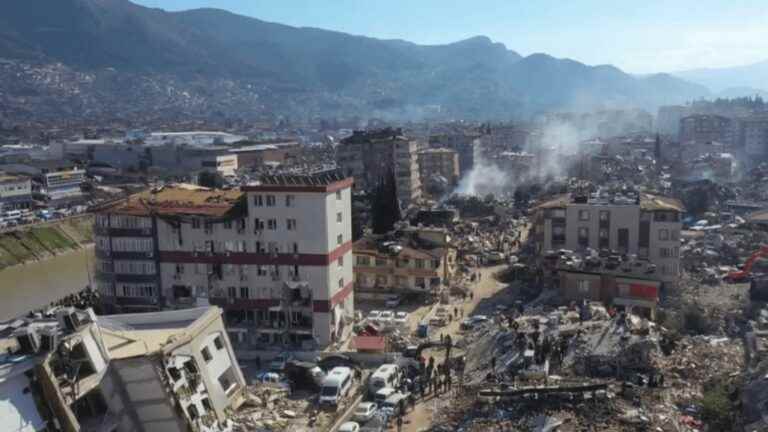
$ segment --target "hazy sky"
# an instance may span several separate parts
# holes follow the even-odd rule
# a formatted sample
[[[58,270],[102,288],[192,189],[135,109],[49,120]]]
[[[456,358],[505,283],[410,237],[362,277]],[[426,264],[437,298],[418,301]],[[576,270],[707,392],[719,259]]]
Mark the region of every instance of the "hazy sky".
[[[140,4],[172,10],[180,10],[201,7],[215,7],[265,20],[297,26],[309,26],[381,38],[397,38],[425,44],[447,43],[477,35],[485,35],[524,55],[541,51],[559,57],[567,57],[589,64],[612,64],[634,73],[673,71],[704,67],[718,67],[748,64],[768,59],[768,0],[442,0],[133,0]]]

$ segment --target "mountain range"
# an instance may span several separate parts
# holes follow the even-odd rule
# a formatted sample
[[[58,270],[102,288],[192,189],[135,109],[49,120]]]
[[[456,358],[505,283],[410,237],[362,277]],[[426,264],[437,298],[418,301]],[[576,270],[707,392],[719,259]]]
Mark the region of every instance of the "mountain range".
[[[444,45],[420,45],[400,40],[383,40],[312,28],[300,28],[271,23],[214,9],[169,12],[137,5],[126,0],[6,0],[0,4],[0,120],[42,116],[169,115],[253,116],[268,112],[305,116],[355,115],[410,118],[426,115],[448,118],[503,119],[528,116],[543,111],[635,107],[652,109],[661,104],[679,103],[711,95],[706,87],[666,74],[635,77],[609,65],[592,66],[543,54],[523,56],[483,36]]]
[[[747,65],[723,68],[709,68],[688,70],[674,73],[674,75],[687,80],[701,84],[709,88],[713,91],[725,94],[736,94],[740,96],[760,94],[764,94],[768,88],[768,60]]]

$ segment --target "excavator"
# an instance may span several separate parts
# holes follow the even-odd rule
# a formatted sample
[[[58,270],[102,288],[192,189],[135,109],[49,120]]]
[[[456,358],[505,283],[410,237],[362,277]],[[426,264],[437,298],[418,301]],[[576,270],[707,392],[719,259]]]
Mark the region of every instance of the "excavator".
[[[745,282],[752,274],[752,267],[760,259],[768,258],[768,245],[763,245],[748,258],[744,265],[742,270],[731,272],[725,277],[725,281],[733,283]]]

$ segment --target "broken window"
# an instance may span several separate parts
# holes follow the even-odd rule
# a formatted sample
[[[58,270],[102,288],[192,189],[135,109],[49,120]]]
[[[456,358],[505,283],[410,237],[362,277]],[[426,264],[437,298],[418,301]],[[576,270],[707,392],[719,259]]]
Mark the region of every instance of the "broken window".
[[[579,210],[578,213],[578,219],[581,221],[589,221],[590,217],[590,213],[589,210]]]
[[[204,347],[201,351],[201,354],[206,363],[210,362],[212,360],[212,356],[208,347]]]
[[[217,350],[222,350],[224,347],[221,337],[222,336],[216,336],[214,339],[214,344]]]

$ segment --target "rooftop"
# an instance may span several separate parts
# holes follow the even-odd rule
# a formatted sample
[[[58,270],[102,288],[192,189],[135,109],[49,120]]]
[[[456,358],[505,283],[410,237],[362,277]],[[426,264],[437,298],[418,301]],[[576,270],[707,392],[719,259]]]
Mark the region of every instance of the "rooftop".
[[[97,208],[96,212],[113,213],[138,216],[159,215],[183,215],[196,216],[223,217],[227,215],[241,199],[243,193],[238,190],[215,190],[187,184],[175,184],[143,191],[116,202],[109,203]]]
[[[360,130],[355,130],[351,136],[345,138],[340,142],[343,144],[359,144],[380,141],[390,141],[397,140],[404,141],[409,140],[403,134],[402,128],[384,128],[382,129]]]
[[[420,151],[419,154],[433,154],[438,153],[453,154],[457,153],[456,151],[451,149],[445,148],[431,148]]]
[[[637,195],[611,194],[592,195],[588,197],[585,196],[581,202],[575,194],[565,194],[540,204],[536,208],[540,209],[565,208],[570,205],[604,205],[608,206],[627,205],[638,205],[638,200]],[[642,210],[649,211],[665,211],[663,210],[683,212],[686,209],[678,199],[645,193],[639,193],[639,204]]]
[[[192,337],[211,322],[221,316],[221,310],[216,307],[202,307],[191,309],[145,313],[111,315],[98,317],[98,323],[101,328],[105,346],[113,359],[119,359],[147,355],[185,341],[188,337]]]
[[[417,259],[424,259],[429,260],[443,257],[449,251],[445,248],[439,247],[431,247],[419,245],[416,241],[408,238],[402,238],[390,240],[384,238],[364,237],[353,243],[353,252],[358,253],[385,254],[402,258]]]
[[[332,169],[310,174],[293,174],[289,173],[271,174],[265,174],[260,176],[258,181],[249,185],[242,187],[242,191],[277,191],[285,189],[306,189],[307,191],[328,192],[345,188],[351,186],[353,180],[349,177],[345,177],[341,171],[336,169]]]

